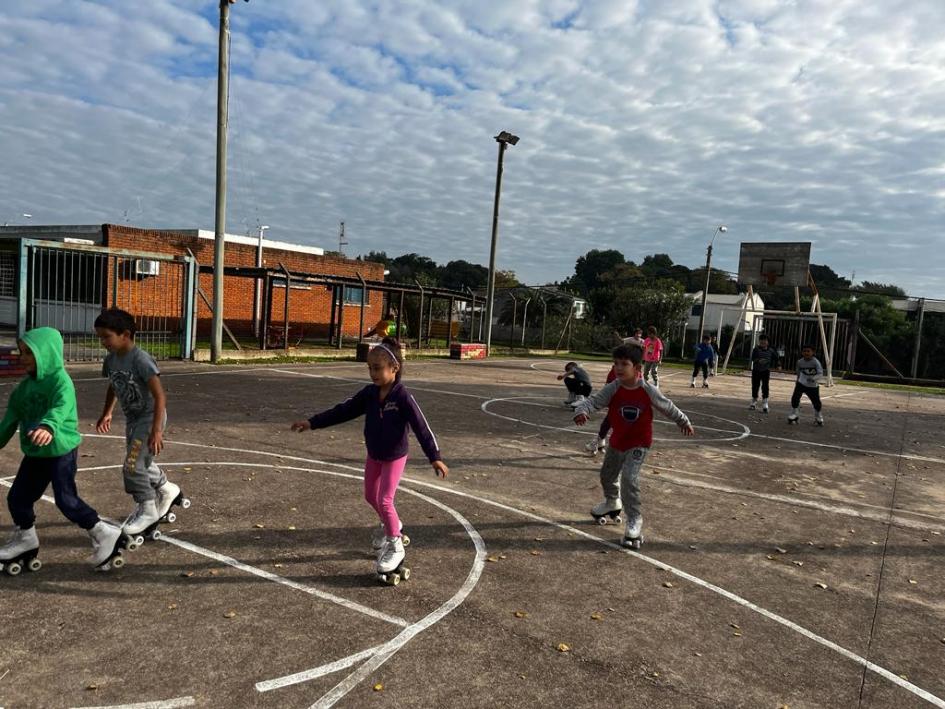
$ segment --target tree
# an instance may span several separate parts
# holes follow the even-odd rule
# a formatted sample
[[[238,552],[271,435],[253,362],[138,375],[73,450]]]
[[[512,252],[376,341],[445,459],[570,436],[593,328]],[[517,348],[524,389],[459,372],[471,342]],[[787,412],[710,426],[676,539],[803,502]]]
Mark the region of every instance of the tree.
[[[377,252],[372,250],[365,255],[357,257],[362,261],[380,263],[386,265],[388,263],[389,259],[385,251],[381,251]]]
[[[885,284],[877,282],[863,281],[857,288],[872,294],[880,294],[897,297],[906,297],[906,291],[900,287],[892,284]]]
[[[437,265],[432,259],[415,253],[408,253],[390,260],[387,264],[390,271],[389,280],[399,283],[413,283],[415,279],[424,285],[435,285],[437,281]]]
[[[476,289],[486,286],[488,277],[488,268],[462,260],[454,260],[439,268],[438,275],[439,286],[456,290],[462,290],[466,287]]]
[[[609,271],[618,265],[626,262],[624,255],[616,250],[599,250],[595,249],[578,258],[575,265],[575,274],[569,280],[568,285],[580,294],[585,296],[600,285],[600,275]]]

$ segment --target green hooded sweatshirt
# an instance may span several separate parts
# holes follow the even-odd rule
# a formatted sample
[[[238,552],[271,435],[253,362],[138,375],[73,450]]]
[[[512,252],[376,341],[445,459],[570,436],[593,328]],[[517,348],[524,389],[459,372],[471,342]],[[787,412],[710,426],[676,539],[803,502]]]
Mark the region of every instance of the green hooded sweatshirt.
[[[81,442],[78,426],[77,406],[74,384],[64,368],[62,336],[55,328],[41,327],[26,332],[22,339],[32,352],[36,361],[36,372],[27,376],[11,393],[6,413],[0,425],[0,449],[7,444],[19,426],[22,453],[29,457],[58,457],[75,449]],[[39,426],[47,427],[53,434],[53,440],[46,446],[37,446],[28,439],[27,434]]]

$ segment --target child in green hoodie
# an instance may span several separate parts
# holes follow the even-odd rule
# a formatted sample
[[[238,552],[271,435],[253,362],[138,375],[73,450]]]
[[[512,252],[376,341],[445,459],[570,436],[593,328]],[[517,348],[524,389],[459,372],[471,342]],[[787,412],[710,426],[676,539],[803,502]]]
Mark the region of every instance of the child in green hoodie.
[[[28,375],[11,393],[6,413],[0,424],[0,449],[6,445],[19,427],[21,447],[24,457],[7,497],[9,510],[16,526],[9,542],[0,548],[0,567],[12,574],[19,573],[24,563],[32,570],[38,570],[41,564],[37,558],[39,543],[35,527],[34,506],[51,482],[57,506],[66,518],[88,531],[94,549],[90,560],[95,568],[104,568],[114,554],[121,535],[120,528],[101,520],[95,510],[80,498],[76,489],[77,453],[81,438],[79,433],[75,389],[63,363],[63,338],[54,328],[42,327],[27,331],[18,342],[21,363]]]

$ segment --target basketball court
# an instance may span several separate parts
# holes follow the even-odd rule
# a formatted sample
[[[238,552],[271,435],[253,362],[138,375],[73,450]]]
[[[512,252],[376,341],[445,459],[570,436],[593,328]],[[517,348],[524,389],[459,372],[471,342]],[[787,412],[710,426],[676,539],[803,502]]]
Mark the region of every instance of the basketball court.
[[[301,435],[288,431],[290,422],[335,404],[368,382],[364,365],[353,362],[265,367],[164,366],[171,424],[162,464],[193,502],[159,540],[127,554],[124,568],[95,574],[86,563],[88,539],[46,502],[37,507],[43,569],[1,579],[4,637],[0,668],[0,707],[621,706],[945,707],[945,443],[945,399],[842,385],[823,390],[826,427],[815,427],[805,401],[800,426],[785,423],[792,378],[772,380],[772,413],[748,412],[749,382],[743,375],[714,377],[708,390],[689,389],[688,371],[663,368],[662,388],[692,419],[698,435],[685,440],[669,422],[658,423],[642,486],[645,543],[639,554],[619,548],[620,526],[597,526],[588,511],[600,498],[597,459],[584,452],[603,414],[578,430],[562,402],[566,391],[555,379],[565,361],[512,359],[481,362],[409,361],[405,376],[435,432],[452,474],[437,480],[415,443],[397,504],[409,536],[410,579],[394,589],[375,582],[369,537],[376,520],[361,496],[362,421]],[[81,450],[79,492],[105,516],[121,518],[131,509],[120,479],[123,439],[91,434],[106,388],[95,366],[73,367],[85,440]],[[13,442],[0,454],[7,485],[21,457]],[[595,387],[602,385],[609,364],[589,363]]]

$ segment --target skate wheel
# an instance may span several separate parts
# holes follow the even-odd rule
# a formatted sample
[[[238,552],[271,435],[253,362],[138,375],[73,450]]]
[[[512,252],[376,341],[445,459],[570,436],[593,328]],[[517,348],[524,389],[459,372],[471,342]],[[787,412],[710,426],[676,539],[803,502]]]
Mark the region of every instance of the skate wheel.
[[[595,518],[598,524],[602,526],[606,525],[607,521],[606,517],[601,516],[603,517],[597,517]]]
[[[168,512],[165,518],[168,523],[174,523],[176,520],[176,514],[172,512]]]
[[[135,544],[136,548],[139,547],[143,546],[145,540],[144,536],[140,535],[136,535],[133,540],[134,545]]]
[[[111,563],[112,567],[117,569],[123,567],[125,562],[124,561],[123,556],[119,555],[112,559]]]
[[[21,565],[17,562],[13,562],[6,566],[6,570],[7,574],[11,576],[15,576],[19,575],[22,570]]]
[[[183,509],[187,509],[191,507],[191,500],[187,498],[183,498],[180,503],[180,505]]]
[[[139,547],[136,539],[128,539],[125,543],[125,548],[131,551],[136,551]]]
[[[409,536],[408,536],[402,532],[402,543],[404,547],[409,546],[410,544],[410,540]]]
[[[37,558],[32,558],[28,563],[27,568],[32,572],[36,572],[41,568],[42,564],[41,560]]]
[[[400,574],[395,573],[388,577],[388,581],[389,585],[397,587],[396,586],[400,584],[401,578]]]
[[[410,576],[410,572],[411,573],[409,568],[404,568],[402,573],[402,577],[404,581],[409,580]]]
[[[154,541],[159,540],[162,535],[160,531],[156,529],[149,534],[149,538]]]
[[[618,515],[612,518],[614,523],[619,525],[622,521],[622,516]]]

